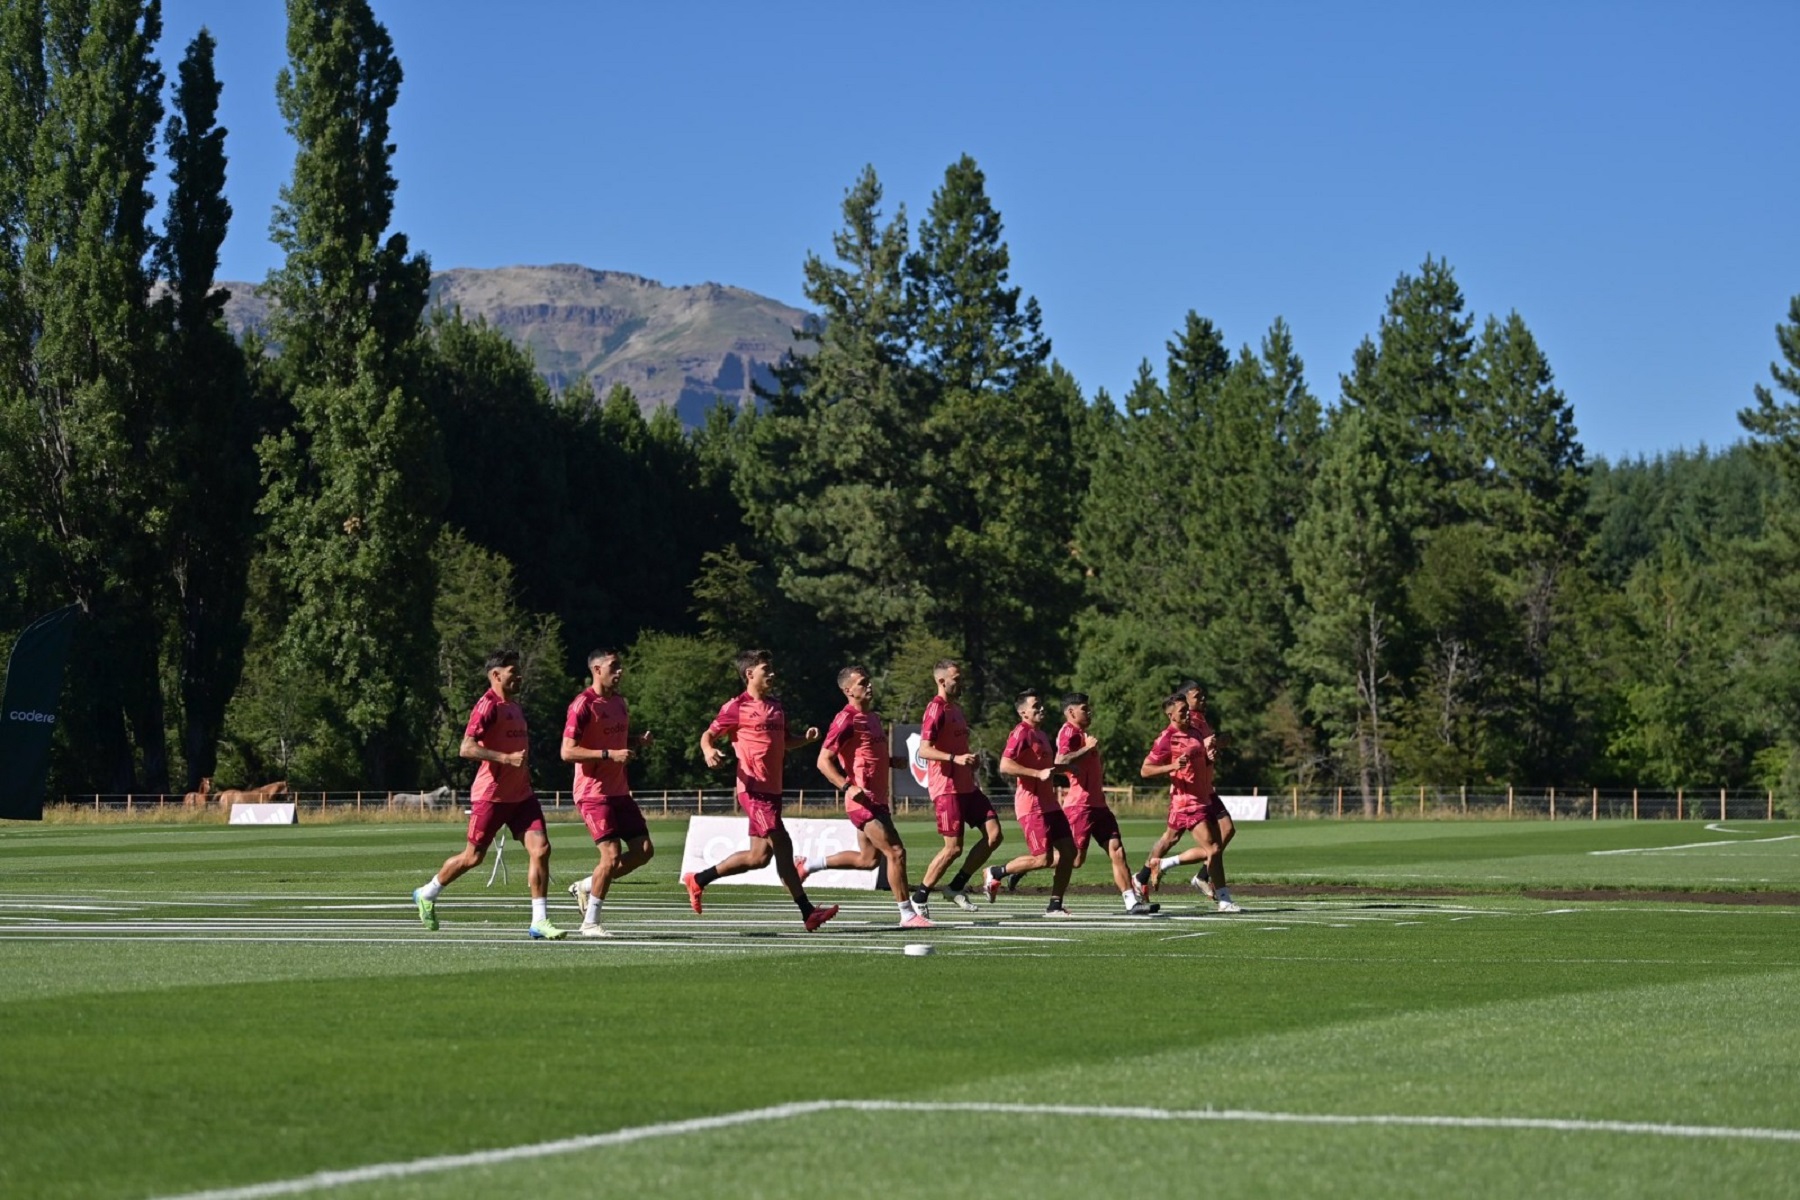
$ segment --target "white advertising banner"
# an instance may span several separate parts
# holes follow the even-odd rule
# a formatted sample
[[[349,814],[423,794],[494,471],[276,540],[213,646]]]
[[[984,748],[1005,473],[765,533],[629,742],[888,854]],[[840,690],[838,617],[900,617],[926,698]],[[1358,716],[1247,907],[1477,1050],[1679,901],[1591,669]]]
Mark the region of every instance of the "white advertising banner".
[[[296,807],[295,803],[235,803],[231,806],[228,823],[235,825],[289,825],[297,823]]]
[[[729,855],[749,847],[748,819],[744,817],[694,816],[689,822],[681,869],[683,875],[715,866]],[[788,818],[783,820],[793,842],[796,857],[857,850],[856,829],[848,819],[806,819]],[[804,884],[808,890],[821,889],[874,890],[875,870],[824,870],[809,876]],[[781,887],[773,862],[760,869],[719,879],[717,884],[746,884]]]
[[[1247,796],[1241,795],[1225,795],[1221,794],[1219,798],[1228,810],[1234,821],[1264,821],[1268,819],[1268,797],[1264,795]]]

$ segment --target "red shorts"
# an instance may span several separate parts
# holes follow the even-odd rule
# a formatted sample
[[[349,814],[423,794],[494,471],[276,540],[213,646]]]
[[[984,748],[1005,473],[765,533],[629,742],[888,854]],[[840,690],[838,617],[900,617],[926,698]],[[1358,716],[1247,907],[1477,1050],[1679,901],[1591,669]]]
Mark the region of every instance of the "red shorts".
[[[782,826],[782,796],[777,793],[761,793],[739,792],[736,798],[738,804],[749,818],[749,833],[752,838],[769,838],[777,828]]]
[[[989,800],[979,788],[968,792],[946,793],[932,796],[938,831],[944,837],[956,836],[963,827],[982,828],[990,820],[997,820],[997,814]]]
[[[855,801],[846,801],[846,811],[848,818],[856,829],[860,830],[871,821],[881,821],[890,816],[890,810],[887,805],[871,806]]]
[[[542,834],[546,832],[544,813],[534,793],[519,801],[506,803],[476,800],[472,802],[472,811],[466,840],[479,851],[485,851],[502,828],[509,830],[517,841],[522,841],[527,832],[534,830]]]
[[[1215,793],[1206,802],[1199,802],[1188,799],[1172,803],[1168,818],[1168,828],[1176,832],[1187,832],[1210,820],[1214,822],[1229,816],[1229,812]]]
[[[1023,833],[1029,853],[1034,856],[1044,855],[1055,841],[1071,838],[1071,827],[1067,815],[1058,809],[1047,809],[1016,814]]]
[[[1082,805],[1064,810],[1070,827],[1071,837],[1079,849],[1085,846],[1090,839],[1104,849],[1114,840],[1123,840],[1116,815],[1108,808],[1098,806]]]
[[[616,839],[628,841],[648,837],[649,831],[641,810],[633,797],[628,795],[585,799],[576,804],[594,842]]]

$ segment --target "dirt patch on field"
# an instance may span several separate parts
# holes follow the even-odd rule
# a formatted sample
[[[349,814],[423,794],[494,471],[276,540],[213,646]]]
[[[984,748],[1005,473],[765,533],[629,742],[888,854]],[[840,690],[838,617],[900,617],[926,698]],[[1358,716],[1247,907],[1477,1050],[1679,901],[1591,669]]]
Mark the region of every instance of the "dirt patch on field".
[[[1391,889],[1335,884],[1251,884],[1232,884],[1233,896],[1240,898],[1355,896],[1376,899],[1450,899],[1480,896],[1523,896],[1539,900],[1594,902],[1621,901],[1788,907],[1800,907],[1800,892],[1776,891],[1691,891],[1608,888],[1580,889],[1528,889],[1501,891],[1419,888]],[[1184,884],[1179,887],[1165,887],[1152,898],[1161,902],[1173,897],[1202,899],[1197,891]],[[1117,895],[1109,886],[1082,885],[1069,888],[1071,894]],[[1019,894],[1047,894],[1047,888],[1026,885],[1018,889]]]
[[[1623,901],[1763,906],[1800,906],[1800,893],[1769,891],[1695,891],[1606,888],[1582,889],[1523,889],[1516,892],[1483,892],[1453,889],[1417,889],[1391,890],[1345,885],[1274,885],[1253,884],[1233,887],[1234,896],[1324,896],[1328,895],[1401,896],[1424,898],[1452,898],[1479,895],[1522,895],[1533,899],[1590,902]]]

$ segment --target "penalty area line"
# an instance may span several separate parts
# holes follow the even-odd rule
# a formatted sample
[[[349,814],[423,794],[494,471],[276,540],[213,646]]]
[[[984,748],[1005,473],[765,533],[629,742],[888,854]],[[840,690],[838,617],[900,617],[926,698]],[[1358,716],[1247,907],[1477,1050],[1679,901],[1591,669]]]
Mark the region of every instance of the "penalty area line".
[[[799,1102],[498,1149],[321,1172],[287,1180],[167,1196],[161,1200],[251,1200],[308,1193],[365,1183],[491,1166],[836,1111],[880,1113],[953,1113],[1035,1117],[1044,1116],[1153,1121],[1235,1122],[1327,1126],[1375,1126],[1613,1134],[1688,1139],[1746,1140],[1800,1143],[1800,1130],[1538,1117],[1468,1117],[1448,1115],[1287,1113],[1250,1110],[1188,1110],[1136,1107],[848,1099]]]

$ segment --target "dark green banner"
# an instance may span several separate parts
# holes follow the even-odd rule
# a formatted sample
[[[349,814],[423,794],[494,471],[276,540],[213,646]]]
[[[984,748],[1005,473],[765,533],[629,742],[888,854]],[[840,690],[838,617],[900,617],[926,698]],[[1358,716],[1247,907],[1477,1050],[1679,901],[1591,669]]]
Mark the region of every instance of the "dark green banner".
[[[0,703],[0,819],[41,820],[51,742],[58,716],[65,661],[79,608],[72,605],[42,617],[21,633],[13,648],[7,670],[3,699]]]

